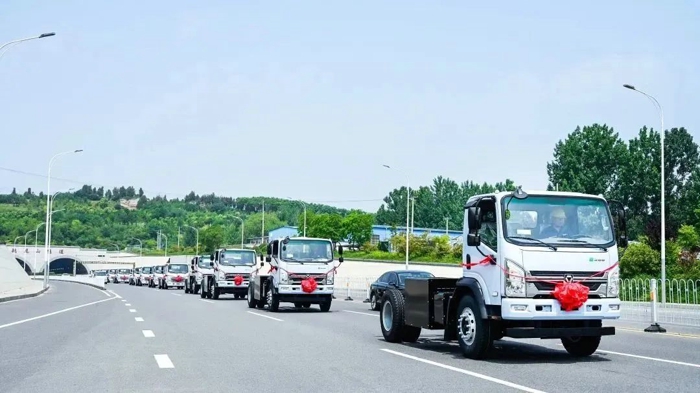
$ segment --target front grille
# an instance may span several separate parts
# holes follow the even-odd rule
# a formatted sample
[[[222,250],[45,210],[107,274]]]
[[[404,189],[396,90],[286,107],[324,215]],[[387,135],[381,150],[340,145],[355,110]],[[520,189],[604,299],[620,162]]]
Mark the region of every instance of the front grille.
[[[325,275],[311,275],[313,274],[305,275],[297,275],[295,274],[294,276],[290,277],[290,284],[293,285],[301,285],[301,282],[308,277],[310,278],[314,278],[318,285],[319,284],[324,284]]]
[[[591,279],[598,279],[607,278],[607,272],[599,275],[593,276],[596,272],[578,271],[568,271],[564,272],[558,271],[530,271],[530,275],[534,277],[542,278],[546,278],[552,280],[563,280],[564,276],[568,275],[572,275],[575,281],[577,281],[588,278]]]
[[[553,291],[556,284],[545,282],[532,282],[539,291]],[[584,281],[580,283],[589,288],[590,291],[597,291],[598,289],[603,283],[599,282]]]
[[[232,281],[234,280],[236,276],[240,276],[244,279],[242,280],[249,280],[250,278],[250,274],[248,273],[226,273],[225,276],[225,280],[228,281]]]

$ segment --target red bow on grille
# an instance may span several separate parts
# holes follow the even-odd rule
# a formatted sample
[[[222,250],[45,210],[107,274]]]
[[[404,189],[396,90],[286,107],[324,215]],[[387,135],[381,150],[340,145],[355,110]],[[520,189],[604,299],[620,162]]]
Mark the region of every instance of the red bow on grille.
[[[174,281],[179,282],[180,282],[184,279],[179,275],[175,277],[174,280]]]
[[[301,286],[302,290],[306,293],[311,293],[317,289],[317,283],[315,279],[313,278],[307,278],[303,280],[302,279]]]
[[[243,277],[241,275],[237,275],[236,277],[235,275],[233,282],[234,280],[235,285],[239,286],[240,285],[243,283]]]
[[[553,296],[560,302],[561,306],[564,311],[570,311],[575,310],[582,306],[588,299],[589,288],[579,283],[564,282],[557,283],[553,292]]]

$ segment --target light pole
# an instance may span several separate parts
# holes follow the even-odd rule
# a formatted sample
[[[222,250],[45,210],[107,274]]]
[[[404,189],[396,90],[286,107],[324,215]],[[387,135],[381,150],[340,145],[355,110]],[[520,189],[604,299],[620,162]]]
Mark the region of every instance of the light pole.
[[[117,253],[120,253],[121,250],[118,244],[114,243],[111,243],[111,245],[115,246],[117,250]]]
[[[24,246],[25,252],[26,250],[27,242],[27,236],[31,233],[37,231],[35,230],[30,230],[32,231],[28,231],[24,236]],[[25,253],[23,257],[23,269],[26,271],[26,251]]]
[[[445,234],[449,236],[449,217],[444,218],[446,219],[446,230]]]
[[[35,233],[35,248],[34,253],[33,270],[33,274],[35,278],[36,276],[36,267],[37,259],[38,241],[38,230],[40,226],[45,225],[44,221],[43,223],[38,224],[34,231]],[[66,209],[58,209],[60,210],[52,211],[51,214],[51,218],[53,214],[57,212],[63,211]]]
[[[196,233],[196,256],[199,256],[199,230],[196,228],[192,226],[186,225],[182,225],[185,227],[193,229]]]
[[[0,46],[0,59],[2,58],[5,53],[9,50],[12,45],[21,43],[27,41],[44,38],[53,36],[56,34],[52,32],[50,33],[45,33],[38,36],[24,38],[8,42]],[[4,52],[2,50],[6,48],[7,48]]]
[[[637,92],[645,96],[652,101],[659,111],[661,127],[660,136],[661,176],[661,250],[661,282],[662,304],[666,304],[666,258],[665,235],[665,149],[664,144],[665,134],[663,109],[659,102],[652,96],[636,88],[632,85],[624,84],[623,87]]]
[[[303,237],[306,237],[307,221],[307,207],[305,202],[301,201],[297,201],[295,202],[299,202],[303,205],[304,213],[304,218],[303,233]],[[291,198],[292,197],[287,197],[287,199],[291,201],[296,201]]]
[[[167,250],[168,238],[166,234],[162,233],[162,231],[161,230],[160,235],[161,237],[165,237],[165,243],[164,252],[164,256],[167,256]]]
[[[51,244],[52,240],[52,227],[53,219],[52,221],[54,209],[53,208],[53,204],[58,194],[63,193],[61,191],[54,193],[54,194],[51,198],[50,209],[52,213],[50,214],[49,219],[49,244]],[[67,192],[73,191],[75,189],[71,188]],[[64,210],[66,209],[61,209],[58,211]]]
[[[140,257],[142,257],[142,248],[143,250],[142,241],[140,239],[133,237],[129,239],[131,240],[135,240],[139,242],[140,244]]]
[[[51,211],[50,213],[51,205],[51,195],[50,191],[51,169],[55,159],[60,156],[67,154],[74,153],[79,153],[83,151],[82,149],[77,149],[79,150],[74,150],[62,152],[55,155],[50,159],[48,168],[47,185],[46,219],[45,238],[45,275],[44,288],[48,288],[49,266],[49,253],[50,225],[50,221]]]
[[[406,256],[405,265],[406,270],[410,269],[409,268],[409,227],[410,221],[409,223],[410,215],[410,183],[407,178],[407,193],[406,200],[407,198],[406,207],[406,248],[405,252]],[[385,164],[382,166],[388,169],[393,169],[388,165]]]
[[[237,216],[232,216],[233,218],[238,219],[241,223],[241,247],[243,250],[244,246],[244,223],[243,219]]]

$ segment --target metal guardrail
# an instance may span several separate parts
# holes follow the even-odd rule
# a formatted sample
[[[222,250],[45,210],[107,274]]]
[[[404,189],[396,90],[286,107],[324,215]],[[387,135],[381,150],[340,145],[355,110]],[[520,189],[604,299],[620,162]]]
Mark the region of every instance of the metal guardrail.
[[[667,296],[666,303],[656,302],[656,314],[654,319],[652,302],[654,289],[650,280],[636,279],[621,280],[620,297],[623,303],[621,311],[621,319],[646,323],[654,321],[662,324],[668,323],[696,327],[700,327],[700,280],[667,280],[666,287]],[[347,299],[357,301],[368,301],[370,284],[375,281],[377,277],[355,277],[337,277],[335,281],[335,297],[339,300]],[[657,286],[656,290],[660,292],[660,280],[654,280]]]

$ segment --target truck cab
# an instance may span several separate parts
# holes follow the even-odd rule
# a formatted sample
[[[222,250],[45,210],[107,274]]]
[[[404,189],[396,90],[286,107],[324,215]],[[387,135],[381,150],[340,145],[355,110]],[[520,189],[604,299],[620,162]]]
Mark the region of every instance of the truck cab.
[[[330,311],[334,290],[335,266],[333,242],[329,239],[298,237],[287,237],[274,240],[268,244],[265,260],[271,265],[268,274],[256,274],[248,293],[248,307],[253,308],[264,308],[266,304],[270,311],[277,312],[281,302],[294,303],[296,308],[309,308],[311,304],[318,304],[322,312]],[[343,248],[339,245],[339,263],[343,262]]]
[[[129,281],[129,285],[136,285],[136,282],[140,274],[140,272],[141,268],[134,268],[131,273],[130,276]]]
[[[202,255],[203,256],[195,256],[190,262],[190,268],[186,278],[185,293],[197,294],[200,290],[203,277],[209,275],[213,275],[213,270],[210,265],[210,257]]]
[[[164,267],[163,272],[163,276],[161,280],[160,285],[161,289],[168,289],[172,287],[179,289],[184,288],[185,284],[185,280],[189,271],[188,265],[185,263],[180,264],[176,263],[167,263]]]
[[[494,341],[503,337],[524,338],[560,339],[565,349],[573,356],[589,356],[597,350],[602,336],[615,335],[615,327],[603,327],[602,321],[620,318],[618,246],[626,247],[627,241],[624,209],[619,203],[606,201],[603,197],[578,193],[543,191],[526,193],[520,187],[515,191],[474,196],[466,202],[464,220],[463,274],[461,278],[407,278],[404,292],[391,289],[386,291],[381,301],[380,326],[385,340],[392,342],[416,342],[422,329],[443,329],[445,341],[457,340],[465,356],[475,359],[483,358]],[[578,296],[566,296],[571,292]]]
[[[209,262],[210,267],[213,271],[212,275],[208,275],[202,281],[202,293],[204,297],[218,299],[221,294],[233,294],[235,299],[244,299],[248,291],[251,274],[256,267],[257,254],[254,250],[244,249],[227,249],[223,248],[215,251],[210,255]]]
[[[160,265],[158,266],[154,266],[151,272],[149,279],[149,287],[151,287],[156,288],[156,287],[160,288],[160,281],[163,275],[164,267],[164,265]]]
[[[116,276],[116,280],[115,283],[128,283],[129,281],[132,269],[118,269]]]
[[[108,281],[113,283],[117,283],[117,269],[109,269],[108,272]]]
[[[139,274],[137,282],[137,286],[150,285],[150,280],[152,269],[152,267],[142,267]]]

